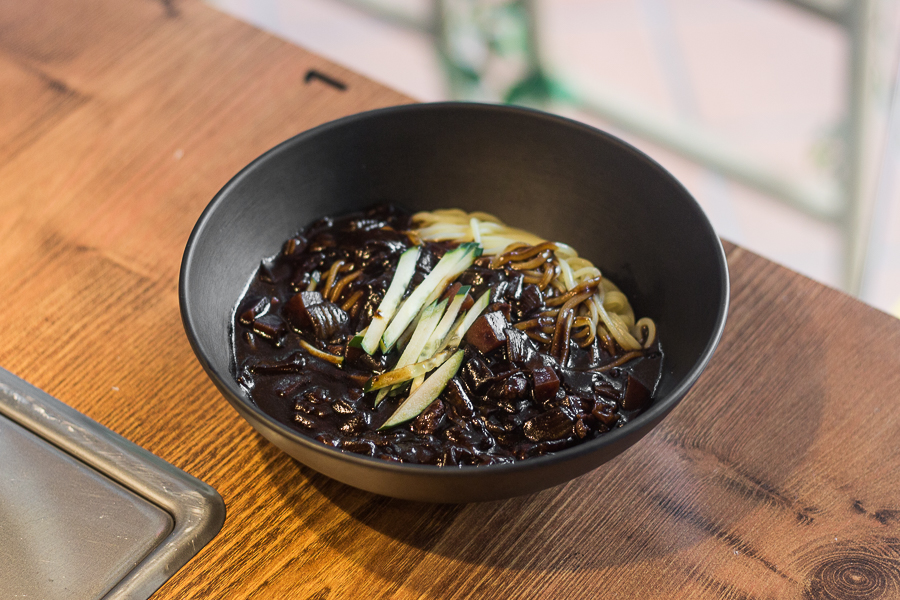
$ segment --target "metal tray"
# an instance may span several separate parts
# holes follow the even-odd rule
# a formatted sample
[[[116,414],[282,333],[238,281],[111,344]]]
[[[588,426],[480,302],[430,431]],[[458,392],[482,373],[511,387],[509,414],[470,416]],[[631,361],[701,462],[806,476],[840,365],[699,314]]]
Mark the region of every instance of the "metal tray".
[[[82,599],[147,598],[219,532],[225,518],[225,506],[219,494],[210,486],[144,450],[7,371],[0,369],[0,598]]]

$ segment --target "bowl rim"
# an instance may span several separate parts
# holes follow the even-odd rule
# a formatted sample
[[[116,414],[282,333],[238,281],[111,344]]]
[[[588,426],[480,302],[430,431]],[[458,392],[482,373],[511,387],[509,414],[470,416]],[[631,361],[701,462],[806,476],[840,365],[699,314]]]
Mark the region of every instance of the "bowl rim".
[[[190,344],[199,362],[217,388],[242,417],[245,410],[278,434],[325,458],[367,467],[391,474],[454,478],[489,477],[504,474],[537,470],[578,459],[607,446],[613,446],[663,417],[677,405],[695,383],[707,366],[722,337],[729,307],[730,283],[726,256],[719,237],[698,202],[682,183],[650,156],[614,135],[576,120],[531,108],[474,102],[441,102],[405,104],[360,112],[324,123],[294,135],[264,152],[240,170],[218,191],[202,212],[191,232],[183,255],[179,276],[179,302],[182,322]],[[192,311],[189,283],[192,277],[192,264],[198,241],[205,232],[212,216],[241,182],[273,156],[282,153],[310,138],[366,120],[407,113],[449,111],[485,111],[531,119],[537,118],[590,135],[602,137],[655,169],[682,191],[684,198],[696,213],[705,232],[713,242],[718,273],[723,284],[719,292],[718,310],[713,331],[697,360],[682,380],[663,398],[655,399],[650,407],[623,426],[586,442],[555,452],[510,463],[482,466],[463,465],[451,468],[432,465],[390,462],[363,455],[346,452],[305,436],[270,416],[254,403],[235,393],[236,385],[232,377],[223,380],[210,363],[207,352],[197,333],[197,319]]]

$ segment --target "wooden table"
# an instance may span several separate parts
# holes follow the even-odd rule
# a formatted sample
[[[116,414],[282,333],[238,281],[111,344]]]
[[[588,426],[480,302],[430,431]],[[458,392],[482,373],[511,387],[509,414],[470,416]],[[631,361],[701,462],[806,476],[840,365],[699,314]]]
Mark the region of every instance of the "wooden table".
[[[179,260],[194,221],[220,186],[258,154],[295,133],[336,117],[409,99],[191,0],[6,1],[0,7],[0,365],[182,469],[212,484],[226,500],[228,517],[221,533],[155,595],[159,598],[732,598],[897,598],[900,590],[900,321],[730,244],[727,251],[733,286],[731,315],[719,349],[697,386],[653,433],[616,460],[566,485],[510,501],[458,506],[421,505],[369,495],[333,482],[286,457],[253,431],[221,398],[193,356],[180,322],[177,294]]]

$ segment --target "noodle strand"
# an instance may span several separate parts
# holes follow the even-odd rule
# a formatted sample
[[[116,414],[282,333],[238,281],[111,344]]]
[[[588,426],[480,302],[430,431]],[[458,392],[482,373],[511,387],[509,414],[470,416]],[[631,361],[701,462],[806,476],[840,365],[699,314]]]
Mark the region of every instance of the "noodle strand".
[[[555,317],[552,340],[534,328],[547,325],[531,321],[523,330],[536,341],[552,344],[554,356],[566,354],[572,327],[579,329],[575,338],[586,347],[596,338],[607,353],[616,355],[616,344],[627,353],[649,348],[656,340],[656,327],[652,320],[646,317],[636,322],[634,314],[626,296],[611,282],[602,276],[601,271],[567,244],[545,240],[526,231],[507,226],[494,216],[481,212],[466,213],[458,208],[416,213],[412,219],[422,240],[462,242],[478,241],[485,251],[478,264],[496,269],[506,266],[523,274],[524,283],[537,285],[547,306],[563,308],[541,312],[541,317]],[[573,298],[580,298],[577,303],[569,305]],[[330,289],[330,278],[325,289]]]

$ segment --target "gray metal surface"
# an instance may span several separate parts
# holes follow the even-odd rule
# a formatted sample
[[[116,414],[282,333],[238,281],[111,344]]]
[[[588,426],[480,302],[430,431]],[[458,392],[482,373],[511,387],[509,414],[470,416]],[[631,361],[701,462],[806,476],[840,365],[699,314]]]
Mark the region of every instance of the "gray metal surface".
[[[147,598],[216,535],[224,521],[225,509],[221,497],[210,486],[172,466],[0,368],[0,598],[82,599],[101,598]]]
[[[173,529],[173,520],[166,512],[120,486],[7,419],[0,418],[0,561],[0,598],[23,596],[43,598],[97,598],[110,590]]]

